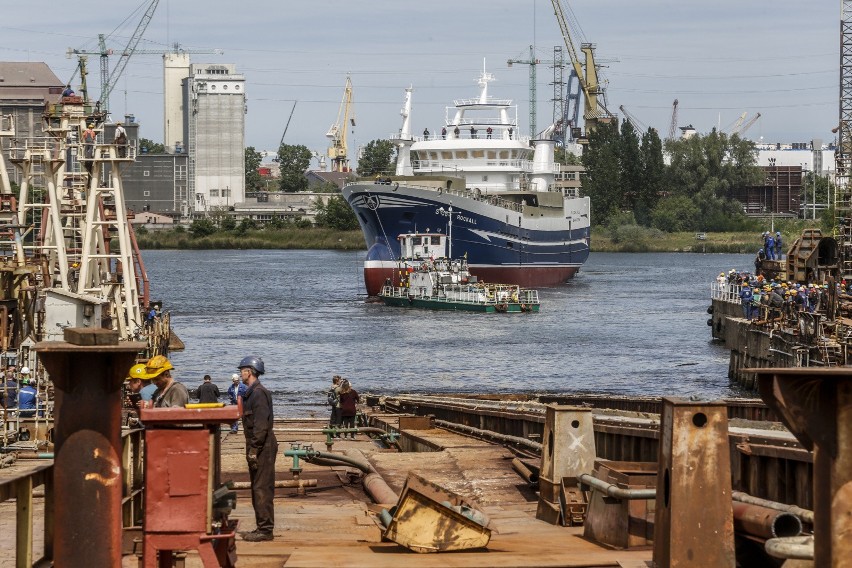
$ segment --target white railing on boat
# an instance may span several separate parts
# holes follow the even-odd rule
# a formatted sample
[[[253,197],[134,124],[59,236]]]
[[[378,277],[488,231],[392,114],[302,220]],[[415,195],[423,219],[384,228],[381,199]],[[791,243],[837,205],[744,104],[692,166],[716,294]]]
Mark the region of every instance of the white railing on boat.
[[[731,284],[721,284],[718,282],[711,283],[711,299],[724,301],[736,304],[741,304],[740,292],[742,291],[742,286]]]
[[[456,159],[451,160],[435,159],[421,159],[412,161],[412,166],[415,171],[423,171],[433,169],[441,169],[452,168],[459,171],[478,170],[485,167],[501,167],[524,171],[531,172],[533,165],[532,161],[527,160],[493,159]],[[554,174],[559,173],[558,165],[555,165],[550,171]],[[449,164],[459,164],[452,166]],[[458,166],[464,166],[460,169]]]
[[[446,291],[441,291],[436,295],[427,295],[424,289],[419,290],[415,288],[384,286],[381,293],[383,296],[404,299],[424,299],[432,301],[451,303],[452,302],[459,302],[488,305],[494,305],[506,303],[539,304],[538,290],[520,289],[513,285],[485,284],[481,287],[472,287],[468,290],[453,289]],[[452,296],[446,296],[447,291]]]
[[[480,98],[458,99],[454,99],[453,103],[456,107],[463,106],[479,105],[484,106],[502,106],[507,107],[512,105],[512,99],[497,99],[488,96],[483,104]]]

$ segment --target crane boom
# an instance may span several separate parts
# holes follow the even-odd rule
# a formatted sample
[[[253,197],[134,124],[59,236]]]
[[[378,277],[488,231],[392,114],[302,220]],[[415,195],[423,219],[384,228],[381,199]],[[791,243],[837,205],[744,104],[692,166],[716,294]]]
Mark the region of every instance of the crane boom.
[[[347,137],[347,123],[350,119],[350,114],[352,102],[352,86],[351,77],[347,76],[345,85],[343,98],[338,112],[337,121],[330,128],[326,135],[330,140],[330,144],[328,150],[328,156],[331,160],[332,172],[349,172],[349,167]],[[354,127],[354,117],[351,119]]]
[[[133,54],[152,17],[160,0],[152,0],[136,28],[127,45],[122,52],[118,62],[107,80],[106,85],[102,86],[101,101],[103,109],[109,110],[109,96],[123,72],[130,58]]]
[[[644,132],[649,129],[634,116],[626,110],[626,109],[622,104],[619,109],[630,123],[633,127],[636,132],[640,135]]]
[[[753,126],[761,116],[761,113],[758,112],[755,116],[750,119],[747,123],[743,125],[739,132],[741,136],[745,134],[747,130]]]
[[[580,61],[570,33],[564,7],[561,0],[551,0],[555,15],[561,31],[571,61],[571,65],[577,76],[584,98],[584,119],[586,123],[587,130],[594,127],[597,122],[611,119],[612,115],[599,100],[598,97],[602,92],[598,79],[596,65],[594,59],[594,45],[587,43],[581,44],[581,49],[585,57],[585,70]]]
[[[672,107],[672,111],[669,129],[668,136],[667,140],[674,140],[676,132],[678,120],[678,99],[674,99]]]

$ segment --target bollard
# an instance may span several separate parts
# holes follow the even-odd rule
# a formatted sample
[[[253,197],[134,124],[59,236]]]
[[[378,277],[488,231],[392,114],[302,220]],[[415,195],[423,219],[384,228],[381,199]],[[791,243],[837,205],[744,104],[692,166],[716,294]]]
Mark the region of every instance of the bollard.
[[[581,524],[582,517],[585,513],[585,500],[579,489],[577,478],[582,474],[592,471],[596,453],[591,409],[571,406],[547,405],[546,412],[542,452],[542,460],[539,478],[539,499],[536,518],[555,524]]]
[[[719,402],[696,403],[664,397],[661,418],[655,520],[653,561],[658,568],[692,566],[735,567],[735,562],[727,410],[726,404]]]
[[[136,355],[147,346],[140,342],[118,342],[118,333],[111,330],[88,328],[67,328],[64,332],[65,341],[38,342],[34,347],[56,388],[55,410],[54,514],[54,531],[53,552],[57,567],[112,567],[121,565],[122,540],[121,425],[121,386]]]
[[[831,568],[852,565],[852,497],[852,373],[849,368],[833,368],[755,369],[760,395],[804,447],[814,453],[813,495],[814,537],[814,566]]]

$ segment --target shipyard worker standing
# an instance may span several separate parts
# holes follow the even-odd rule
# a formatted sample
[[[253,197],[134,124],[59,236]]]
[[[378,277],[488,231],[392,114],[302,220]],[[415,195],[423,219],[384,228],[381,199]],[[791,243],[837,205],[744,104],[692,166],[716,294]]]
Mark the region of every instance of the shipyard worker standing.
[[[751,319],[752,309],[751,311],[752,305],[753,295],[751,289],[747,283],[743,285],[743,287],[740,293],[740,297],[744,316],[747,319]]]
[[[430,134],[428,130],[428,128],[425,128],[423,132],[424,140],[428,140]]]
[[[183,407],[189,402],[189,396],[188,391],[184,385],[174,380],[171,375],[170,371],[174,368],[170,361],[163,355],[157,355],[149,360],[146,364],[146,371],[145,378],[152,379],[157,388],[152,397],[154,407],[162,408],[165,407]]]
[[[491,139],[492,137],[492,133],[493,131],[491,127],[489,126],[486,130],[486,135],[487,139]]]
[[[780,231],[777,231],[775,237],[775,256],[777,260],[782,260],[782,248],[783,246],[782,241],[782,237]]]
[[[118,151],[118,157],[125,158],[127,154],[127,135],[125,130],[123,127],[121,122],[116,122],[116,126],[114,134],[114,144],[117,145]]]
[[[126,388],[125,407],[134,409],[138,411],[140,407],[140,403],[143,399],[141,393],[146,381],[142,378],[146,376],[146,368],[145,364],[135,364],[129,371],[126,380]],[[153,384],[148,381],[148,385]]]
[[[275,463],[278,448],[278,444],[273,431],[273,412],[271,394],[260,382],[259,376],[265,373],[265,365],[260,357],[250,355],[243,358],[238,366],[242,380],[247,386],[243,407],[243,424],[246,443],[246,457],[250,475],[252,500],[256,521],[256,530],[243,534],[243,539],[251,542],[272,540],[274,525],[274,503]]]
[[[213,383],[210,375],[205,375],[203,378],[203,383],[198,387],[197,392],[200,403],[217,403],[220,396],[220,392],[218,386]]]
[[[86,130],[84,131],[82,136],[84,145],[84,155],[86,159],[94,159],[94,147],[96,136],[94,129],[94,124],[89,123]]]
[[[340,401],[340,386],[341,378],[338,374],[332,377],[332,386],[327,393],[327,404],[331,407],[330,418],[330,427],[338,427],[342,424]]]
[[[446,127],[442,127],[441,133],[442,139],[446,139],[447,132]]]
[[[471,139],[476,139],[477,137],[477,133],[476,129],[472,126],[470,128],[470,135]]]
[[[510,140],[512,139],[513,133],[513,129],[514,128],[510,127],[508,129],[508,135]]]
[[[38,394],[29,377],[29,369],[25,366],[22,370],[21,387],[18,393],[18,400],[19,416],[25,418],[30,417],[34,417],[36,413],[37,403],[37,398]],[[28,372],[24,373],[25,369]]]
[[[770,234],[766,241],[766,255],[769,260],[775,260],[775,242],[774,237]]]
[[[246,385],[241,382],[240,375],[236,373],[232,375],[232,385],[228,388],[229,402],[230,405],[238,405],[240,400],[244,397],[246,390]],[[238,432],[239,419],[231,425],[231,432],[234,433]]]
[[[340,383],[340,399],[342,426],[344,428],[355,428],[355,419],[357,412],[356,406],[358,401],[358,394],[351,386],[349,380],[343,379]],[[350,437],[354,439],[356,434],[351,433]]]
[[[5,370],[3,389],[3,393],[0,393],[0,400],[4,408],[14,408],[17,403],[18,385],[16,378],[15,367],[11,365]]]

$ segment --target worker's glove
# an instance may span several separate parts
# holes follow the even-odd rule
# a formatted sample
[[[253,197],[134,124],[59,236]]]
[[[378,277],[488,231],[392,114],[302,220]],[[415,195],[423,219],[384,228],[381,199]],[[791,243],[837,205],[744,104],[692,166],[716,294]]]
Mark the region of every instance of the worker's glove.
[[[256,448],[250,448],[247,454],[247,458],[248,466],[251,471],[255,471],[258,467],[257,454],[258,453]]]

